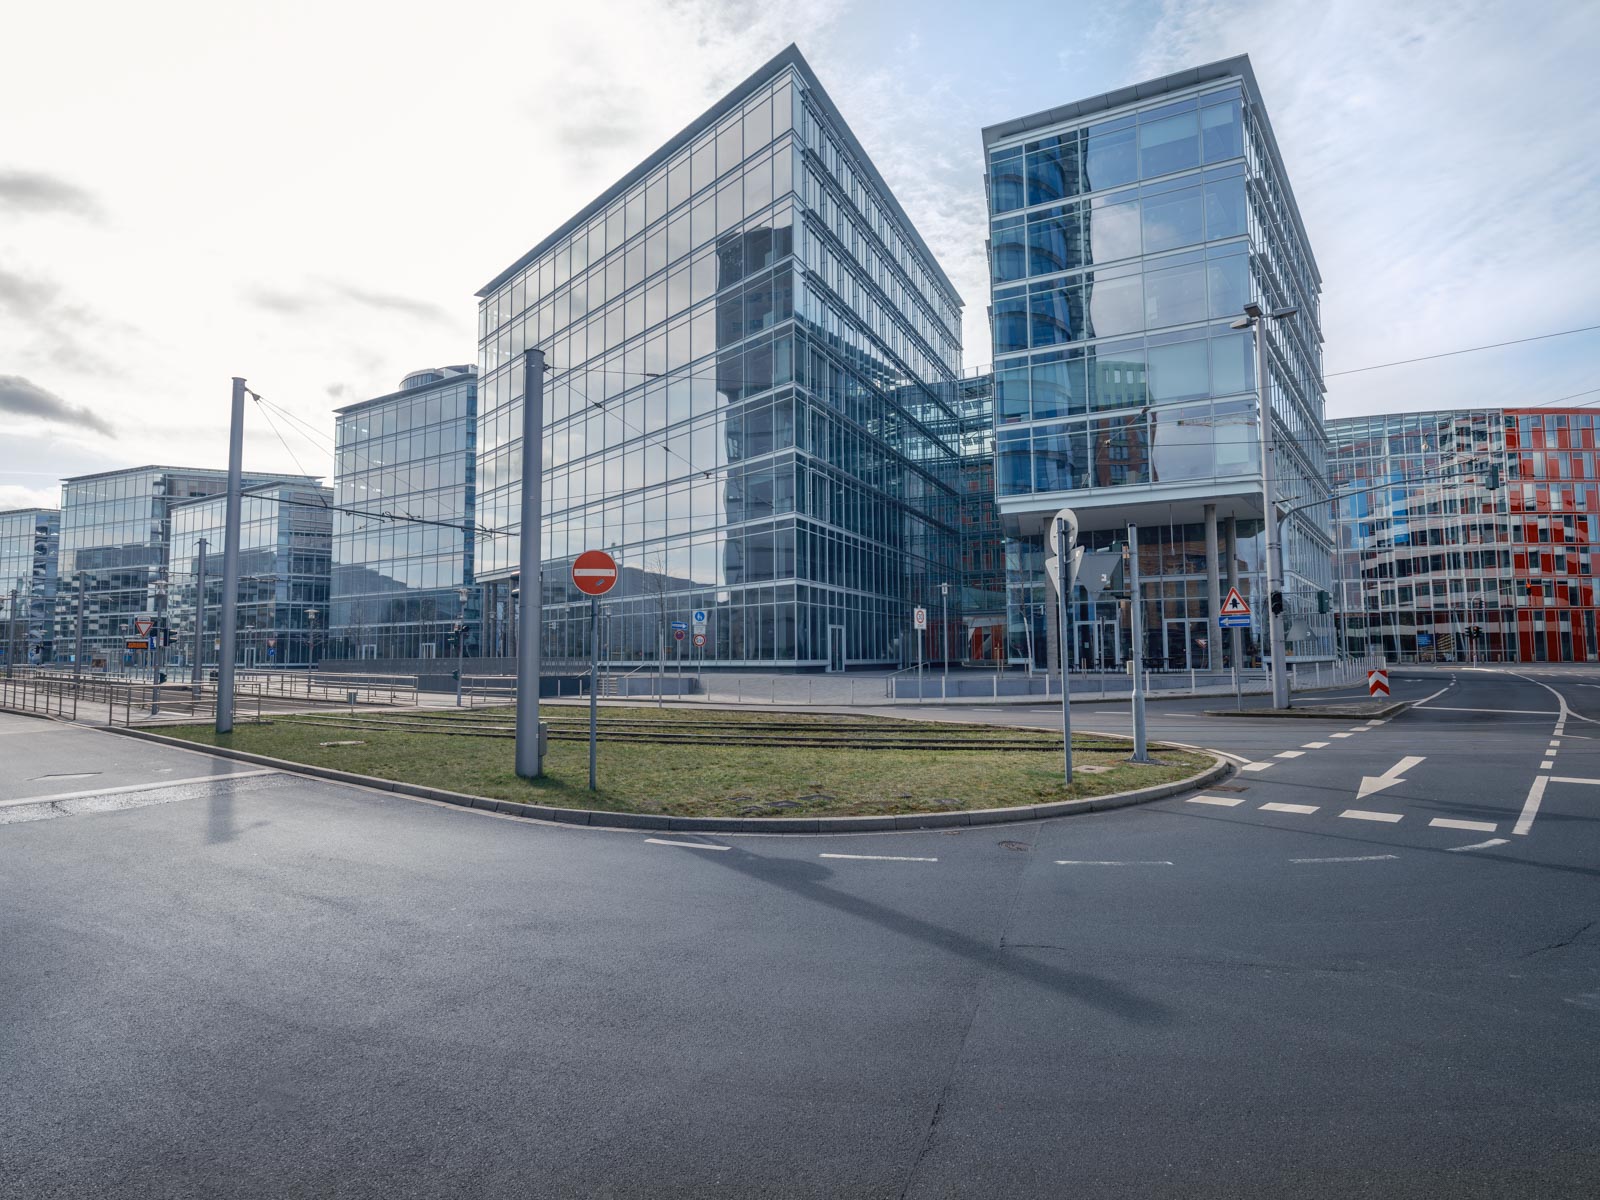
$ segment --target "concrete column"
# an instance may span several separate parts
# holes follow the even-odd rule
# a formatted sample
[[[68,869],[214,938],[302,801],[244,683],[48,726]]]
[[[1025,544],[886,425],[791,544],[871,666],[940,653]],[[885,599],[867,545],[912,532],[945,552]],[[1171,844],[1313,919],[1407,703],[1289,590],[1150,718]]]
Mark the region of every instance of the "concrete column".
[[[1221,632],[1216,623],[1221,600],[1219,576],[1219,555],[1217,513],[1215,504],[1205,504],[1204,511],[1207,583],[1207,668],[1214,671],[1219,669],[1221,656],[1217,653]]]
[[[1227,550],[1226,579],[1229,589],[1236,588],[1239,584],[1237,533],[1237,519],[1233,516],[1226,518],[1226,536]],[[1242,669],[1242,631],[1237,628],[1229,630],[1231,659],[1236,668]]]

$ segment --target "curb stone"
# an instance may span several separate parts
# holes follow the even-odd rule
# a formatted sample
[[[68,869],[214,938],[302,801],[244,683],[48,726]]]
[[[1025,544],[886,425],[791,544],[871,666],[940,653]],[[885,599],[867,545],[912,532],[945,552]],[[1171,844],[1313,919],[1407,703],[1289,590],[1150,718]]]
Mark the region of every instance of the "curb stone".
[[[1229,776],[1234,768],[1224,757],[1204,749],[1214,760],[1211,766],[1188,778],[1119,793],[1019,807],[863,817],[763,818],[688,817],[578,809],[494,799],[380,778],[160,735],[143,729],[105,727],[104,732],[273,768],[289,773],[379,790],[405,796],[535,820],[614,829],[716,833],[849,833],[950,828],[1023,822],[1122,808],[1204,788]]]

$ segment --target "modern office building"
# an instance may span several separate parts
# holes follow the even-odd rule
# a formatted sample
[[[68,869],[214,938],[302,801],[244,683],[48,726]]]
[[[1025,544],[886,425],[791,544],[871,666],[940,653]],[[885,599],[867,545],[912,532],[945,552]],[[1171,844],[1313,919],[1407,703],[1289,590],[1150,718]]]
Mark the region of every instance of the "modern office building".
[[[53,621],[58,569],[59,512],[53,509],[31,508],[0,512],[0,612],[4,612],[4,624],[0,626],[0,663],[43,663],[52,661],[54,637]]]
[[[1485,408],[1394,414],[1329,421],[1331,480],[1336,490],[1337,586],[1335,607],[1344,645],[1354,654],[1374,652],[1396,661],[1600,661],[1595,570],[1600,540],[1600,462],[1596,459],[1595,413],[1587,409]]]
[[[331,489],[299,478],[247,487],[242,494],[235,663],[246,668],[310,668],[320,661],[326,639],[333,521]],[[219,494],[172,505],[167,619],[173,640],[164,660],[174,669],[195,663],[197,607],[201,612],[199,660],[203,668],[217,666],[222,597],[222,553],[225,543],[226,495]],[[202,593],[200,540],[207,542]]]
[[[334,516],[331,616],[326,659],[404,660],[447,657],[455,652],[456,626],[465,625],[465,654],[478,655],[483,630],[475,580],[476,462],[478,394],[476,367],[459,365],[415,372],[404,379],[399,391],[336,410],[336,492],[339,511]]]
[[[1233,580],[1253,603],[1255,623],[1239,645],[1243,661],[1257,661],[1265,647],[1262,471],[1253,331],[1234,327],[1248,301],[1295,314],[1267,325],[1278,504],[1292,511],[1282,525],[1290,660],[1327,657],[1333,649],[1331,617],[1318,613],[1318,594],[1331,588],[1319,303],[1320,278],[1250,63],[1243,55],[985,128],[989,212],[998,504],[1007,535],[1009,657],[1013,662],[1054,663],[1057,624],[1043,571],[1042,538],[1053,513],[1070,506],[1080,519],[1080,545],[1101,550],[1126,540],[1129,523],[1139,526],[1146,662],[1173,668],[1217,669],[1233,656],[1215,628],[1219,596]],[[1079,589],[1074,598],[1072,664],[1118,667],[1128,654],[1130,630],[1115,598]]]
[[[621,581],[606,602],[608,660],[654,662],[673,622],[708,612],[706,664],[829,670],[913,662],[912,606],[939,608],[939,583],[959,579],[961,547],[954,483],[958,451],[950,387],[960,374],[959,296],[801,54],[791,45],[485,285],[480,294],[479,579],[490,584],[490,611],[502,610],[518,577],[523,350],[545,351],[543,587],[545,653],[580,659],[586,648],[589,604],[567,583],[567,562],[586,548],[608,549],[622,564]]]
[[[78,608],[79,576],[83,581],[85,658],[113,667],[142,663],[142,653],[125,650],[138,617],[166,610],[172,506],[185,501],[226,491],[227,471],[153,465],[68,478],[62,483],[59,586],[62,597],[56,608],[56,660],[72,652]],[[286,477],[248,473],[243,479],[247,486]],[[296,482],[319,483],[312,477],[293,477]]]

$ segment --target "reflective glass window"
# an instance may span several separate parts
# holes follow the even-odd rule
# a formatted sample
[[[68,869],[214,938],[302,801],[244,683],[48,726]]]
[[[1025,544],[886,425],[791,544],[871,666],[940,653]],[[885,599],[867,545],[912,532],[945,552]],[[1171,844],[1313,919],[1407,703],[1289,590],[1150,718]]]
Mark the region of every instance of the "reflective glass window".
[[[1087,410],[1084,382],[1084,362],[1080,352],[1074,352],[1068,357],[1056,355],[1034,360],[1031,368],[1033,407],[1033,415],[1036,420],[1080,414]]]
[[[1053,137],[1031,144],[1026,156],[1027,198],[1030,206],[1068,197],[1077,193],[1076,164],[1076,133],[1059,138]]]
[[[1236,98],[1223,104],[1202,108],[1200,115],[1201,136],[1204,160],[1209,163],[1237,157],[1243,155],[1243,137],[1240,102]]]
[[[1096,338],[1139,332],[1143,327],[1144,313],[1142,279],[1137,274],[1107,279],[1102,273],[1085,276],[1084,288],[1087,325],[1085,336]]]
[[[994,229],[991,240],[992,282],[999,283],[1020,279],[1027,274],[1028,265],[1026,244],[1027,230],[1020,222],[1014,226],[1004,229]]]
[[[1236,177],[1217,180],[1208,180],[1205,186],[1206,237],[1212,240],[1245,234],[1247,230],[1247,215],[1244,178]]]
[[[1212,258],[1207,265],[1208,289],[1210,316],[1214,318],[1239,316],[1250,294],[1248,255],[1238,254],[1223,258]]]
[[[1067,299],[1067,287],[1063,285],[1040,287],[1036,284],[1030,293],[1030,316],[1031,344],[1036,347],[1053,345],[1071,341],[1073,336]]]
[[[990,183],[992,211],[997,214],[1013,211],[1024,207],[1026,200],[1024,176],[1025,167],[1022,147],[999,152],[991,161]]]
[[[997,297],[994,303],[994,349],[997,354],[1027,349],[1028,311],[1026,294],[1016,294],[1004,299]]]
[[[1138,256],[1141,251],[1140,216],[1139,203],[1135,197],[1123,195],[1099,199],[1085,215],[1088,226],[1088,239],[1093,263],[1102,263]]]
[[[1141,177],[1148,178],[1199,166],[1198,126],[1196,112],[1191,111],[1175,114],[1141,124],[1138,129],[1139,162]]]
[[[1100,190],[1133,182],[1138,176],[1137,132],[1131,127],[1107,132],[1096,132],[1097,127],[1091,129],[1085,143],[1084,178],[1085,190]]]
[[[1210,392],[1207,340],[1201,339],[1165,345],[1151,345],[1148,349],[1148,387],[1151,400],[1157,403],[1205,396]]]
[[[1145,272],[1144,291],[1147,329],[1205,320],[1207,316],[1207,284],[1206,265],[1198,261]]]
[[[1028,372],[1025,366],[996,370],[995,379],[995,401],[1000,424],[1012,424],[1029,420],[1030,414]]]
[[[1068,207],[1065,212],[1047,215],[1031,221],[1028,226],[1028,268],[1030,274],[1038,275],[1055,273],[1085,265],[1083,259],[1080,226],[1080,214],[1076,207]]]
[[[1198,243],[1204,239],[1202,194],[1199,186],[1160,194],[1143,196],[1142,203],[1143,244],[1146,254]]]
[[[1136,342],[1106,344],[1090,348],[1086,354],[1087,379],[1089,387],[1089,407],[1096,411],[1144,406],[1148,403],[1146,358],[1143,346]]]

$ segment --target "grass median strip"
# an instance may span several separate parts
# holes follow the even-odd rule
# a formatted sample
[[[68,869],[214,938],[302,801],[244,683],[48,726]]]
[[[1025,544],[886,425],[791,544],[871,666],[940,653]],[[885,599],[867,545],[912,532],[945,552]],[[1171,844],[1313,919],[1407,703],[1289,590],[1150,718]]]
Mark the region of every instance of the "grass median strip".
[[[724,727],[696,745],[631,741],[627,731],[647,728],[656,710],[609,708],[614,732],[600,743],[598,792],[587,790],[587,743],[551,738],[543,780],[522,780],[513,771],[513,741],[484,735],[469,717],[459,720],[459,733],[421,732],[372,720],[362,725],[360,745],[331,745],[326,725],[289,717],[237,728],[220,739],[208,726],[167,726],[154,731],[202,744],[221,745],[292,761],[500,799],[578,808],[684,816],[864,816],[1018,806],[1095,796],[1169,782],[1197,773],[1210,764],[1211,756],[1152,745],[1153,764],[1130,764],[1127,749],[1092,736],[1075,745],[1076,784],[1069,790],[1061,784],[1060,741],[1038,731],[981,727],[982,736],[1008,744],[1006,749],[938,748],[974,737],[974,726],[880,718],[814,717],[827,725],[851,724],[863,730],[862,745],[782,746],[743,742],[773,714],[696,710],[696,721]],[[878,745],[890,728],[921,744],[916,749]],[[786,712],[783,723],[806,724],[805,718]],[[670,726],[682,718],[667,715],[661,723]]]

